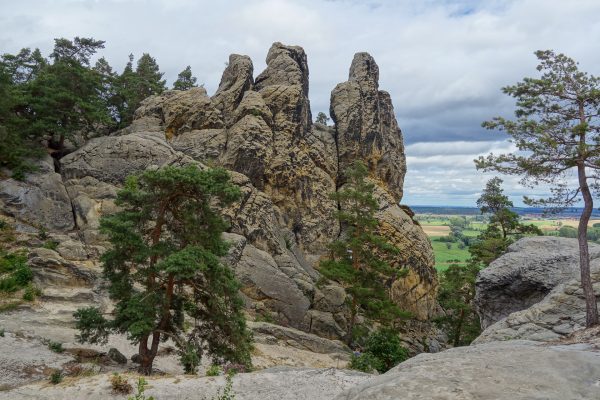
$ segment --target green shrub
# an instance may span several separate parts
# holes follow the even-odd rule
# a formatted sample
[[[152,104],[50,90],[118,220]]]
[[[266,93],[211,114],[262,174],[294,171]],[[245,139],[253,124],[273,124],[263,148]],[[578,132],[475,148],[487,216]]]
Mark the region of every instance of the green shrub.
[[[154,400],[154,399],[153,395],[147,398],[144,393],[147,385],[147,381],[142,377],[139,377],[137,384],[137,393],[133,396],[128,397],[128,400]]]
[[[22,298],[27,301],[33,301],[39,296],[42,294],[41,290],[30,282],[26,287]]]
[[[33,273],[27,264],[27,258],[25,254],[21,252],[10,253],[6,252],[0,252],[0,274],[4,274],[0,281],[0,291],[5,292],[13,292],[27,285],[33,278]]]
[[[51,240],[46,240],[44,244],[43,243],[43,248],[49,249],[52,250],[56,250],[58,246],[59,243],[57,241]]]
[[[372,373],[381,370],[383,364],[381,360],[370,353],[354,353],[351,357],[349,368],[357,370],[368,373]]]
[[[48,233],[44,226],[40,227],[38,234],[38,238],[41,240],[45,240],[48,239]]]
[[[0,329],[0,337],[4,337],[5,335],[5,329]]]
[[[387,371],[408,358],[408,353],[407,349],[403,347],[398,334],[391,329],[382,329],[369,336],[365,349],[366,352],[371,354],[381,360],[382,364],[377,370],[382,373]]]
[[[180,352],[180,361],[183,367],[186,374],[196,374],[201,361],[201,357],[198,353],[198,350],[194,347],[190,345],[186,345],[188,346]]]
[[[58,342],[49,341],[48,344],[48,348],[52,351],[56,353],[63,353],[64,351],[64,347],[63,349],[62,343]]]
[[[233,373],[231,373],[226,375],[226,383],[224,387],[219,389],[215,395],[210,400],[235,400],[235,394],[232,390],[233,380]]]
[[[63,375],[62,372],[57,370],[58,371],[54,371],[50,376],[50,382],[55,385],[61,383],[63,379]]]
[[[363,353],[355,353],[352,357],[348,368],[359,370],[365,372],[371,372],[376,371],[382,374],[408,358],[408,351],[402,345],[398,334],[391,329],[385,328],[371,334],[366,341]]]
[[[213,364],[208,368],[206,372],[206,376],[217,376],[221,374],[221,367],[218,365]]]

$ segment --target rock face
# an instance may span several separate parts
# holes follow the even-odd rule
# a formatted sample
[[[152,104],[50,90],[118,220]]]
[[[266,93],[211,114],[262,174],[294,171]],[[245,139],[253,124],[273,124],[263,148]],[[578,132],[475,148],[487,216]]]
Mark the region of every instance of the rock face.
[[[275,43],[268,52],[266,69],[254,79],[252,61],[247,56],[231,55],[217,91],[211,98],[203,87],[184,91],[168,91],[143,101],[130,126],[108,137],[97,137],[60,160],[60,175],[50,171],[46,175],[57,181],[50,203],[25,204],[16,183],[2,186],[0,197],[4,202],[4,209],[30,222],[49,221],[49,228],[76,235],[59,242],[58,252],[72,260],[96,260],[108,245],[98,231],[100,216],[116,211],[114,201],[117,191],[128,175],[168,165],[222,166],[230,171],[233,182],[241,187],[242,200],[223,211],[232,226],[226,237],[232,244],[229,255],[225,258],[243,284],[243,292],[249,312],[287,326],[332,339],[343,337],[346,332],[346,293],[336,284],[319,285],[318,262],[327,253],[327,245],[341,233],[335,215],[339,205],[328,196],[344,184],[343,169],[356,159],[364,160],[370,167],[370,178],[376,183],[382,234],[402,250],[400,256],[390,261],[395,265],[409,270],[408,278],[390,283],[395,301],[418,319],[426,320],[436,313],[437,282],[431,245],[409,209],[399,206],[406,167],[401,133],[397,125],[389,95],[378,88],[378,65],[367,53],[358,53],[352,62],[349,81],[338,85],[332,93],[331,111],[336,127],[313,124],[309,99],[309,72],[306,54],[302,48]],[[48,208],[57,216],[55,221],[36,214],[34,210]],[[43,179],[38,183],[28,181],[25,190],[44,190]]]
[[[557,237],[531,237],[522,239],[510,246],[507,253],[500,257],[479,273],[476,283],[476,291],[475,304],[478,311],[483,329],[514,312],[523,310],[542,300],[557,285],[579,276],[579,256],[577,240]],[[600,258],[600,245],[590,244],[590,259]]]
[[[400,201],[402,197],[404,176],[406,172],[406,164],[402,136],[396,121],[390,96],[387,92],[379,91],[379,68],[374,59],[367,53],[357,53],[354,57],[350,69],[348,81],[337,85],[331,94],[330,114],[336,125],[339,153],[339,163],[341,172],[356,159],[364,159],[375,173],[375,177],[384,182],[396,201]]]
[[[521,339],[543,341],[549,341],[559,339],[585,327],[585,301],[580,283],[577,239],[537,237],[522,239],[510,246],[509,252],[498,259],[480,273],[476,283],[477,287],[476,299],[479,313],[488,324],[482,334],[476,339],[477,343],[500,340]],[[600,299],[600,246],[590,244],[591,270],[593,286],[598,299]]]
[[[71,208],[71,204],[60,175],[54,171],[53,162],[49,155],[37,163],[38,171],[27,176],[26,180],[22,182],[12,179],[2,180],[0,186],[0,209],[5,213],[14,217],[19,220],[38,227],[43,227],[49,230],[68,230],[74,228],[73,212]]]
[[[511,341],[457,348],[434,354],[421,354],[403,363],[384,374],[357,386],[338,396],[335,400],[390,400],[433,399],[456,400],[486,399],[509,400],[541,399],[550,400],[581,399],[596,399],[600,393],[598,378],[600,374],[600,355],[591,351],[582,351],[581,347],[573,346],[541,346],[525,341]]]

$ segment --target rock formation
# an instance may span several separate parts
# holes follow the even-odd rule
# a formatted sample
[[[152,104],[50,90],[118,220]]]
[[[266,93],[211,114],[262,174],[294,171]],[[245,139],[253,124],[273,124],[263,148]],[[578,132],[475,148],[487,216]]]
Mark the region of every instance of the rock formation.
[[[500,340],[520,339],[542,341],[557,340],[585,327],[585,302],[579,276],[579,261],[578,244],[576,239],[545,237],[534,237],[522,239],[510,246],[509,251],[480,272],[476,284],[476,305],[482,321],[482,326],[486,328],[476,341],[478,343]],[[590,243],[591,273],[595,293],[600,297],[600,246]]]
[[[309,72],[306,54],[302,48],[275,43],[268,52],[266,69],[254,79],[252,62],[247,56],[231,55],[217,91],[211,98],[203,87],[184,91],[168,91],[145,100],[137,111],[132,125],[110,136],[96,137],[59,161],[56,172],[48,168],[29,176],[25,184],[9,179],[3,181],[0,196],[3,211],[34,229],[42,225],[67,239],[58,249],[74,259],[86,260],[95,265],[106,244],[98,229],[99,217],[115,210],[114,199],[126,176],[156,167],[194,163],[200,166],[221,166],[231,171],[232,179],[242,190],[242,200],[224,211],[232,227],[225,237],[233,244],[226,259],[244,285],[242,291],[250,313],[274,320],[278,323],[332,339],[345,335],[345,291],[335,284],[319,285],[318,261],[326,254],[326,245],[341,232],[334,215],[339,205],[328,196],[344,184],[343,170],[353,160],[362,158],[369,166],[380,204],[381,233],[401,249],[401,255],[391,263],[409,270],[408,277],[392,283],[392,295],[399,305],[420,320],[426,320],[436,313],[437,278],[433,267],[434,259],[430,243],[408,208],[399,206],[406,169],[402,135],[395,118],[389,94],[378,89],[378,66],[369,54],[359,52],[353,60],[348,81],[338,85],[331,94],[331,112],[336,127],[313,124],[309,99]]]
[[[384,374],[375,376],[350,370],[276,367],[252,373],[238,374],[233,378],[233,392],[237,400],[331,400],[422,400],[426,399],[461,400],[481,399],[510,400],[542,399],[553,400],[597,399],[599,391],[600,361],[598,354],[585,348],[585,344],[546,346],[527,341],[509,341],[457,348],[434,354],[422,354],[403,363]],[[78,378],[62,385],[35,384],[24,386],[11,391],[0,391],[0,399],[33,398],[44,400],[80,399],[101,400],[111,397],[110,373],[90,377]],[[226,384],[224,377],[183,376],[152,376],[145,394],[161,400],[176,399],[197,400],[200,392],[209,399]],[[58,364],[57,355],[47,351],[40,353],[39,358],[51,358]],[[135,378],[127,375],[122,375],[132,383]]]
[[[509,341],[457,348],[434,354],[422,354],[402,363],[386,373],[356,386],[335,398],[337,400],[364,400],[368,399],[387,400],[439,399],[450,400],[485,399],[507,400],[530,399],[560,400],[573,399],[593,399],[599,395],[598,378],[600,371],[600,357],[594,352],[582,350],[576,346],[542,346],[528,341]]]

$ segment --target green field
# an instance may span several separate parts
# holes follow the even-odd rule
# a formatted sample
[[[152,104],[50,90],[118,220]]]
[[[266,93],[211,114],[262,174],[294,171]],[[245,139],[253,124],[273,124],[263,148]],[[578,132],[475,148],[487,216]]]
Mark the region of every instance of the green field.
[[[447,247],[447,243],[436,241],[437,237],[430,237],[435,256],[435,267],[438,271],[442,271],[448,268],[449,264],[455,263],[451,260],[459,260],[458,264],[464,264],[470,256],[470,254],[467,247],[460,249],[457,243],[450,243],[451,247],[449,250]]]

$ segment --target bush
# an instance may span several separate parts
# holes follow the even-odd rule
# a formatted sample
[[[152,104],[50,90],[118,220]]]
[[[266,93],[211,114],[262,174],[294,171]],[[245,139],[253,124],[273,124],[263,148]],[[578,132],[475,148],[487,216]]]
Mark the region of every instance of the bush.
[[[41,290],[33,284],[29,283],[25,289],[25,290],[23,294],[23,300],[29,301],[33,301],[39,296],[42,294]]]
[[[235,398],[235,394],[232,390],[233,380],[233,375],[235,375],[231,373],[226,375],[226,383],[224,387],[225,388],[220,388],[215,395],[210,399],[213,400],[234,400]]]
[[[383,364],[381,360],[370,353],[357,353],[352,354],[350,362],[349,368],[357,370],[368,373],[373,373],[383,368],[382,366]]]
[[[154,400],[153,396],[146,398],[144,393],[147,385],[147,381],[142,377],[139,377],[137,384],[137,393],[133,396],[128,397],[128,400]]]
[[[371,372],[375,371],[383,373],[400,363],[408,358],[408,350],[402,346],[399,335],[390,328],[384,328],[370,335],[366,341],[364,353],[353,354],[349,366],[352,369],[356,369],[365,372]]]
[[[62,343],[58,342],[49,341],[48,344],[48,348],[52,351],[56,353],[63,353],[64,351],[64,347],[63,349]]]
[[[196,374],[196,373],[201,361],[201,357],[198,353],[198,350],[194,347],[190,345],[186,345],[188,346],[180,351],[180,361],[183,367],[186,374]]]
[[[128,382],[126,378],[123,377],[117,373],[114,373],[110,380],[111,385],[113,393],[122,394],[127,394],[131,393],[133,389],[132,385]]]
[[[55,385],[61,383],[63,379],[63,375],[62,372],[57,370],[58,371],[55,371],[51,374],[49,379],[51,383]]]
[[[407,349],[403,347],[398,334],[391,329],[382,329],[369,336],[365,350],[381,360],[382,366],[376,369],[381,373],[385,372],[408,358],[408,353]]]
[[[52,250],[56,250],[58,246],[59,243],[56,241],[50,240],[46,240],[44,244],[43,243],[43,248],[49,249]]]
[[[25,254],[21,252],[12,253],[0,252],[0,274],[6,274],[0,281],[0,291],[7,292],[13,292],[27,285],[33,278],[33,273],[26,262],[27,258]]]
[[[221,373],[221,367],[213,364],[208,368],[206,372],[206,376],[219,376]]]

